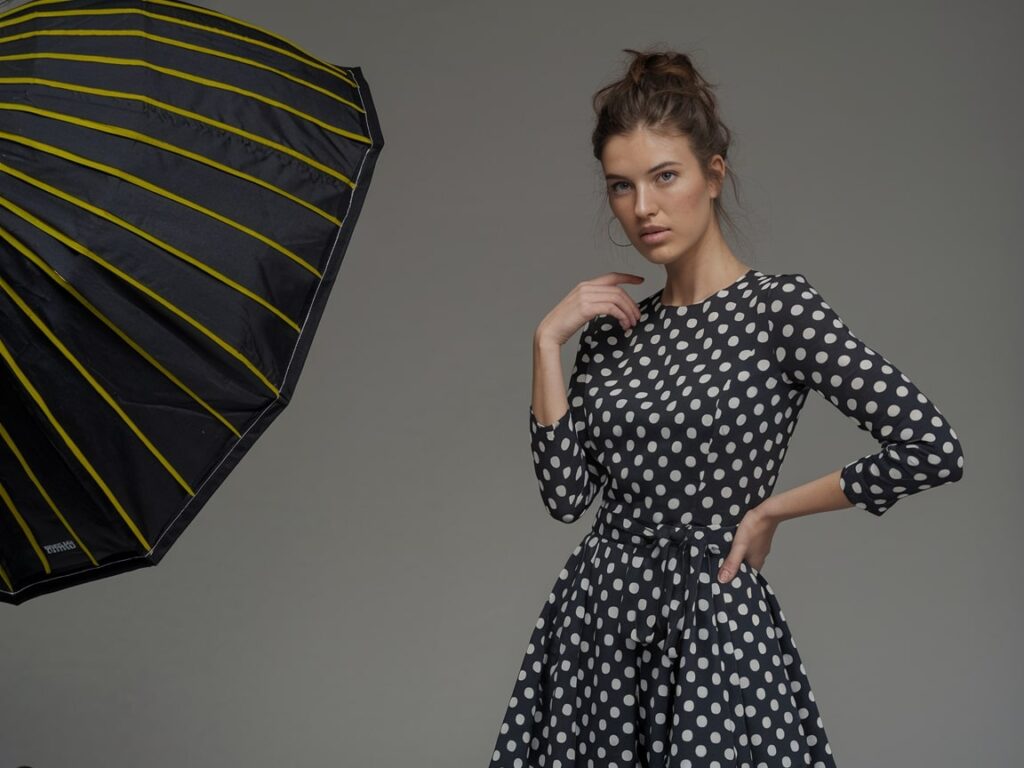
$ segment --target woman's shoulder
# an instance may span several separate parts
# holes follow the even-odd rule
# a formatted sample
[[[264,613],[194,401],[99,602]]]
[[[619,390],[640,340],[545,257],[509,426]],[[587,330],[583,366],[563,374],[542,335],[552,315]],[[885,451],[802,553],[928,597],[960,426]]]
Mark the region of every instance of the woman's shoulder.
[[[809,284],[808,278],[802,272],[765,272],[759,270],[756,276],[755,284],[763,290],[776,290],[781,285],[794,285]]]
[[[810,278],[804,272],[781,272],[779,273],[761,273],[758,283],[760,290],[760,298],[764,301],[777,307],[784,306],[795,303],[800,303],[812,298],[821,298]]]

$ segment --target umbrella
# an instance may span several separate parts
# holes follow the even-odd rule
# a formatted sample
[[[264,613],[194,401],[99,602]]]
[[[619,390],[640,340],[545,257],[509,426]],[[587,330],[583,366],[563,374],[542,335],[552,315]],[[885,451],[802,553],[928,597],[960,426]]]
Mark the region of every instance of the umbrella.
[[[0,600],[14,604],[61,589],[157,563],[291,398],[354,228],[384,141],[362,69],[323,62],[275,33],[198,5],[174,0],[39,0],[0,6]]]

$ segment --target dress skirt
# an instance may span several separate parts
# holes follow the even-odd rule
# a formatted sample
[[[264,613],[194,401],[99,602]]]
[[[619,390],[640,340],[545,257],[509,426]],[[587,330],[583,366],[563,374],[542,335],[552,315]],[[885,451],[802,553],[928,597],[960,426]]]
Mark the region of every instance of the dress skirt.
[[[716,578],[737,525],[672,525],[625,528],[620,514],[605,511],[568,557],[534,626],[492,755],[491,768],[650,768],[668,766],[683,768],[757,768],[799,766],[836,767],[807,674],[774,591],[763,575],[744,561],[732,581],[721,585]]]

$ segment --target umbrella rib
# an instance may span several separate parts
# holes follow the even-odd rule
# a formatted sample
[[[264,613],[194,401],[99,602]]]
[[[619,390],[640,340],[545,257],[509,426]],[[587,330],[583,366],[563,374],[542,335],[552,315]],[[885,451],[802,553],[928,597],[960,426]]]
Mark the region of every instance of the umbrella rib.
[[[192,26],[196,26],[206,31],[211,31],[227,35],[255,45],[266,47],[282,54],[292,56],[302,63],[318,68],[343,80],[354,87],[358,87],[347,71],[336,65],[321,60],[298,45],[293,41],[270,30],[243,20],[202,7],[171,0],[150,0],[151,4],[163,5],[207,15],[226,20],[236,25],[262,33],[300,52],[303,56],[296,56],[277,46],[270,45],[256,39],[230,33],[215,27],[210,27],[189,22],[182,22]]]
[[[70,249],[80,253],[134,287],[191,325],[251,371],[276,397],[279,393],[278,389],[254,363],[233,346],[186,312],[147,286],[103,259],[87,247],[75,241],[36,217],[28,211],[0,196],[0,206],[6,207],[17,215],[66,245]]]
[[[65,0],[33,0],[0,15],[0,73],[14,74],[22,62],[26,77],[0,77],[0,179],[0,258],[0,304],[13,325],[0,327],[0,368],[26,421],[10,425],[23,448],[43,439],[60,451],[37,462],[38,478],[0,422],[0,458],[5,464],[0,487],[0,520],[16,520],[47,571],[43,579],[26,552],[15,560],[0,556],[0,587],[13,595],[80,574],[152,564],[163,540],[173,542],[187,508],[195,510],[262,429],[300,369],[309,345],[299,342],[315,330],[336,260],[349,241],[344,225],[363,202],[364,173],[378,150],[375,113],[360,89],[358,70],[320,61],[276,33],[186,1],[132,0],[138,8],[94,8]],[[158,448],[164,435],[145,420],[146,407],[163,407],[103,378],[107,358],[93,360],[91,344],[70,333],[78,324],[98,321],[230,429],[237,440],[207,473],[190,486]],[[115,473],[117,457],[99,450],[105,436],[120,435],[137,456],[123,423],[187,492],[168,525],[155,526]],[[139,555],[121,530],[120,557],[99,565],[58,509],[66,480],[46,474],[50,460],[70,469],[94,514],[111,504],[142,546]],[[181,360],[183,380],[192,380],[213,368],[255,395],[243,365],[274,397],[236,429],[156,359]],[[326,255],[299,247],[289,228],[279,228],[242,204],[226,205],[240,187],[262,205],[278,204],[289,215],[310,223],[298,204],[331,222],[333,240]],[[234,179],[225,197],[192,195],[182,176],[153,176],[147,168],[122,161],[123,143],[105,140],[106,156],[94,144],[106,134],[149,146],[148,159],[181,167],[181,157],[219,172],[184,166],[210,185]],[[262,257],[250,270],[207,250],[197,234],[190,240],[167,219],[151,222],[153,207],[189,212],[181,218],[248,248]],[[90,402],[86,382],[122,420],[104,419],[110,434],[89,432],[50,381],[49,368]],[[109,336],[110,364],[145,374],[138,387],[171,393],[185,412],[206,417]],[[136,122],[110,117],[154,136],[62,113],[60,101],[133,116]],[[198,144],[202,134],[213,138],[240,165],[237,170],[191,150],[216,152]],[[134,340],[114,322],[127,323],[133,307],[155,338]],[[108,186],[128,182],[124,192],[146,208],[123,207],[103,195]],[[72,549],[72,536],[87,556],[65,572],[57,552]],[[290,275],[306,300],[275,287],[274,275]],[[105,250],[76,223],[126,247]],[[89,291],[92,284],[121,298],[110,306]],[[252,335],[258,330],[295,344],[290,350]],[[114,88],[134,80],[122,91],[62,80],[72,75]],[[249,302],[257,303],[297,332],[293,337]],[[284,255],[315,277],[311,282],[270,252]],[[34,98],[58,101],[58,111],[41,110],[30,103]],[[49,545],[48,536],[60,532],[51,509],[71,535]],[[8,521],[6,528],[19,552],[27,548]],[[162,331],[173,337],[168,352],[156,345]],[[108,16],[119,29],[88,29]],[[165,268],[168,282],[148,271],[147,263]],[[75,145],[60,139],[62,126],[66,134],[78,128]],[[20,350],[34,339],[41,357]],[[23,328],[29,336],[9,336],[2,328]],[[45,167],[21,163],[35,152]],[[60,363],[58,352],[74,367],[81,380]],[[181,455],[167,445],[168,457],[181,465]],[[21,567],[26,561],[35,574],[31,583]],[[58,71],[57,79],[45,79],[47,66]],[[50,506],[41,504],[25,474]],[[28,52],[17,51],[16,41],[29,43]],[[6,457],[4,442],[21,465]],[[58,304],[73,312],[50,313]],[[82,513],[67,512],[79,526]],[[72,295],[54,291],[49,279]],[[357,170],[348,162],[361,153]]]
[[[208,157],[133,130],[110,124],[99,122],[33,106],[12,102],[0,102],[0,110],[22,111],[65,122],[139,142],[182,156],[257,185],[286,198],[304,207],[329,221],[336,226],[342,226],[341,220],[319,207],[273,184],[240,170],[232,168]]]
[[[48,559],[40,547],[36,538],[24,519],[18,511],[17,507],[2,482],[0,482],[0,497],[9,511],[15,519],[43,566],[46,573],[51,574],[52,568]]]
[[[287,56],[308,66],[318,69],[339,79],[354,87],[358,87],[351,77],[350,73],[336,65],[320,60],[290,40],[274,32],[242,20],[199,6],[165,0],[149,0],[150,5],[163,5],[199,14],[204,14],[229,21],[238,26],[260,32],[304,54],[299,56],[278,46],[222,29],[185,20],[180,18],[150,13],[145,14],[154,18],[171,21],[180,25],[196,28],[210,34],[216,34],[235,39]],[[33,10],[41,6],[67,2],[67,0],[38,0],[37,2],[27,3],[18,8],[0,14],[0,20],[18,11],[23,12],[27,9]],[[16,18],[19,20],[44,16],[67,15],[72,13],[87,14],[91,11],[58,11],[26,14]]]
[[[190,498],[185,502],[174,517],[157,538],[156,544],[159,545],[163,538],[196,499],[208,482],[217,475],[218,469],[232,456],[229,452],[224,454],[216,466],[207,475],[197,489],[197,495]],[[269,403],[257,417],[250,422],[243,436],[248,435],[251,430],[256,429],[264,417],[270,410],[274,403]],[[285,385],[300,345],[296,343],[281,379],[281,387]],[[337,231],[325,264],[325,271],[335,253],[341,238],[342,228],[339,227]],[[315,305],[316,296],[324,285],[323,280],[316,285],[313,300],[310,304],[303,322],[304,329]],[[366,153],[361,159],[356,175],[356,180],[361,179],[370,154]],[[348,200],[348,206],[346,210],[346,218],[354,203],[356,197],[350,196]]]
[[[41,52],[37,53],[0,55],[0,60],[26,60],[49,59],[97,63],[123,67],[136,66],[148,69],[202,86],[232,92],[290,113],[329,132],[345,138],[369,144],[371,139],[363,135],[337,127],[313,115],[296,108],[286,103],[244,88],[184,71],[152,63],[143,59],[106,56],[94,54],[74,54],[54,52]]]
[[[143,102],[172,113],[210,125],[226,132],[230,132],[288,155],[341,181],[351,188],[355,187],[354,183],[344,174],[291,147],[223,122],[183,108],[140,94],[91,87],[70,82],[30,77],[1,77],[0,82],[42,85],[60,89]],[[11,57],[0,56],[0,61]]]
[[[177,248],[166,241],[138,227],[110,212],[33,177],[5,163],[0,163],[0,172],[5,172],[62,199],[88,211],[144,239],[211,276],[218,281],[228,286],[272,312],[297,332],[301,330],[298,323],[264,298],[200,260]]]
[[[28,305],[15,289],[0,276],[0,287],[18,307],[76,369],[100,396],[118,415],[175,480],[192,496],[195,492],[188,483],[109,393],[56,335],[53,331]]]
[[[56,516],[60,521],[79,547],[88,557],[95,567],[100,565],[91,551],[85,544],[71,525],[65,518],[30,466],[10,434],[0,422],[0,436],[14,455],[33,484]]]
[[[211,406],[174,374],[151,355],[121,329],[72,285],[57,273],[47,262],[18,240],[8,231],[0,226],[0,237],[9,243],[59,286],[67,291],[88,310],[135,351],[230,430],[234,434],[240,439],[241,435],[231,422]]]
[[[92,38],[103,37],[139,37],[161,44],[181,48],[211,56],[241,63],[251,67],[267,71],[298,84],[305,88],[318,92],[339,103],[365,114],[365,110],[353,102],[323,87],[280,69],[249,58],[170,38],[137,30],[116,30],[101,28],[82,28],[71,30],[41,30],[0,37],[0,44],[35,37],[67,36]],[[64,12],[60,15],[141,14],[153,17],[167,19],[171,18],[136,10],[123,11],[84,11]],[[20,23],[21,18],[10,22],[0,22],[0,28]]]
[[[74,455],[94,480],[128,526],[138,540],[147,551],[151,548],[147,540],[109,487],[71,437],[56,418],[40,394],[18,365],[4,343],[0,339],[0,354],[12,371]]]
[[[54,52],[41,52],[39,53],[11,54],[0,56],[0,60],[16,61],[21,60],[55,59],[77,62],[87,62],[126,67],[137,66],[152,70],[205,87],[232,92],[287,112],[307,121],[328,132],[342,137],[367,144],[371,143],[369,137],[337,127],[321,119],[278,100],[264,96],[256,92],[224,82],[191,74],[185,71],[159,65],[140,59],[116,57],[88,54],[70,54]],[[331,175],[336,175],[351,186],[351,180],[333,170]]]
[[[291,250],[259,232],[250,228],[235,220],[176,194],[165,188],[151,183],[140,177],[112,166],[101,163],[52,145],[36,141],[16,134],[0,131],[0,138],[29,146],[41,151],[111,175],[210,217],[246,234],[269,246],[294,261],[319,279],[323,276],[316,268]]]

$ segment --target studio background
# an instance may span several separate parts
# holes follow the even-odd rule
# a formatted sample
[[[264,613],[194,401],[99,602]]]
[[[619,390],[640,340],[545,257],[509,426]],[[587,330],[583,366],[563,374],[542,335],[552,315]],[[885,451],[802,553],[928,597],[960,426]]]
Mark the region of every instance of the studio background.
[[[964,444],[964,480],[906,498],[879,519],[854,506],[781,524],[764,568],[791,626],[840,767],[1012,765],[1022,713],[1019,468],[1021,461],[1021,87],[1020,8],[1013,4],[864,3],[826,8],[792,2],[714,6],[681,2],[443,3],[232,0],[205,5],[275,31],[331,63],[363,67],[386,140],[360,219],[292,403],[248,454],[159,565],[0,609],[3,695],[0,699],[0,767],[385,766],[486,767],[534,621],[567,556],[593,523],[593,508],[573,526],[554,521],[540,501],[529,450],[532,332],[545,313],[579,281],[613,270],[643,274],[646,282],[626,289],[638,300],[664,285],[664,272],[607,240],[608,209],[598,162],[590,155],[591,93],[621,74],[625,48],[667,47],[687,52],[714,84],[734,140],[729,159],[740,180],[739,205],[728,182],[724,202],[741,232],[724,231],[739,259],[764,272],[804,272],[857,335],[904,370],[947,416]],[[779,492],[830,472],[878,445],[815,393],[808,399],[777,485]],[[566,373],[577,341],[562,350]]]

